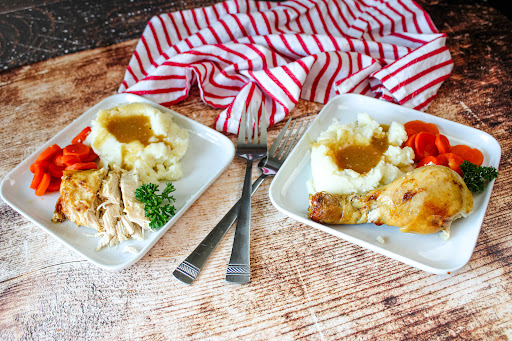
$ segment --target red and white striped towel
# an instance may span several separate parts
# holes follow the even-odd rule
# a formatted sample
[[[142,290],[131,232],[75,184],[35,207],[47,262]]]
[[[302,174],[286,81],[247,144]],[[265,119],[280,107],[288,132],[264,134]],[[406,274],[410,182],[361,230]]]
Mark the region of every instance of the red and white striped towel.
[[[435,97],[438,89],[451,72],[454,64],[445,43],[446,35],[438,32],[427,13],[411,0],[296,0],[279,2],[247,1],[224,1],[213,6],[159,15],[149,21],[131,59],[119,92],[138,94],[163,105],[171,105],[186,98],[192,85],[197,84],[203,101],[211,106],[224,109],[216,119],[215,129],[237,134],[242,107],[251,102],[261,111],[261,105],[266,107],[267,121],[271,125],[283,119],[294,107],[300,98],[321,103],[325,103],[338,93],[357,93],[383,99],[423,111]]]

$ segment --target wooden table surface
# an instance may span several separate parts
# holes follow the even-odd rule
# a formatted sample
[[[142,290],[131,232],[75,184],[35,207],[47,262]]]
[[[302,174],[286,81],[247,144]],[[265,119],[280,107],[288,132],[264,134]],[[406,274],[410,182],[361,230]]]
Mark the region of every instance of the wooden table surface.
[[[477,128],[489,133],[498,140],[502,148],[500,169],[473,256],[467,265],[457,273],[441,275],[430,274],[301,224],[278,212],[268,199],[269,181],[253,197],[252,241],[252,283],[240,286],[227,284],[224,279],[234,230],[229,231],[194,284],[187,286],[175,279],[171,274],[239,197],[245,163],[235,158],[228,168],[139,262],[127,269],[117,272],[102,270],[66,248],[4,203],[0,201],[0,340],[34,339],[135,339],[296,340],[370,339],[385,340],[407,339],[424,340],[464,339],[505,340],[512,338],[512,242],[511,133],[512,88],[511,61],[512,22],[502,13],[481,1],[425,1],[418,2],[430,14],[439,30],[448,35],[447,43],[455,63],[453,74],[441,87],[438,97],[427,110],[431,114]],[[73,10],[72,1],[47,1],[39,7],[28,0],[23,4],[0,10],[0,39],[2,71],[0,78],[0,178],[91,106],[116,91],[145,22],[154,14],[210,3],[206,1],[185,2],[143,1],[132,3],[92,1],[79,12]],[[171,108],[211,127],[218,110],[204,105],[195,89],[187,100]],[[74,22],[67,16],[79,14],[78,29],[69,28],[67,39],[78,41],[76,49],[63,51],[51,38],[62,38],[63,25]],[[301,101],[291,115],[299,120],[312,121],[323,105]],[[120,33],[100,31],[94,23],[110,21]],[[269,139],[274,140],[283,123],[270,128]],[[83,22],[84,13],[93,13],[92,23]],[[40,32],[46,17],[50,31]],[[65,19],[56,19],[61,11]]]

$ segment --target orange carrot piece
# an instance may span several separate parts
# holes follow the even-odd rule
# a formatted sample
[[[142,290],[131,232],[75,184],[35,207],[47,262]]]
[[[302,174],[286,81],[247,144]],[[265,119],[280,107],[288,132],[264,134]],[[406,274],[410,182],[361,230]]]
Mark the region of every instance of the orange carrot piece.
[[[56,144],[54,144],[46,149],[40,154],[36,160],[36,162],[44,161],[48,161],[51,160],[56,153],[62,149]]]
[[[52,177],[59,178],[61,178],[66,167],[62,167],[58,166],[53,163],[51,163],[48,168],[48,171]]]
[[[483,162],[484,157],[482,153],[478,149],[472,148],[466,145],[458,145],[450,147],[450,151],[452,153],[458,155],[464,160],[468,161],[476,165],[480,166]]]
[[[75,163],[66,167],[66,170],[80,170],[97,169],[97,164],[94,162],[88,162],[84,163]]]
[[[446,153],[450,151],[450,145],[449,141],[447,137],[441,134],[437,134],[436,136],[435,143],[439,153],[440,154]]]
[[[45,193],[50,183],[51,177],[52,176],[48,173],[44,173],[44,174],[41,181],[38,186],[35,192],[36,195],[41,196]]]
[[[75,155],[63,155],[62,158],[62,162],[67,166],[71,165],[75,163],[80,163],[81,161],[79,157]]]
[[[72,144],[81,143],[84,141],[91,131],[91,127],[86,127],[72,140]]]
[[[66,165],[62,160],[63,155],[63,151],[61,150],[54,155],[53,160],[52,162],[57,166],[61,167],[65,167]]]
[[[440,164],[438,160],[437,161],[437,157],[433,156],[428,156],[424,158],[416,165],[416,168],[424,166],[430,163],[434,163],[432,164],[438,165]]]
[[[94,152],[92,148],[90,148],[89,155],[83,158],[82,157],[82,162],[91,162],[97,159],[98,157],[98,155]]]
[[[46,171],[49,165],[49,162],[47,161],[41,161],[37,162],[37,161],[30,166],[30,171],[34,174],[37,168],[41,168],[44,171]]]
[[[90,148],[87,146],[81,143],[75,143],[77,144],[73,144],[66,146],[63,150],[63,154],[66,155],[74,155],[78,157],[81,160],[89,155]]]
[[[459,155],[451,153],[444,153],[437,156],[437,159],[441,165],[447,166],[458,173],[458,174],[462,176],[463,174],[461,169],[460,168],[460,164],[464,161]]]
[[[435,145],[435,135],[426,131],[422,131],[416,135],[414,144],[415,154],[415,161],[419,161],[424,158],[428,156],[436,156],[439,154],[436,146]]]
[[[31,183],[30,188],[36,190],[38,187],[43,177],[44,173],[44,172],[41,168],[37,168],[34,173],[33,179]]]
[[[414,134],[409,137],[405,143],[405,145],[413,149],[414,151],[414,143],[416,135],[417,134]]]
[[[60,190],[60,186],[62,181],[61,178],[56,178],[52,176],[50,183],[46,191],[47,193],[50,192],[56,192]]]
[[[408,136],[409,137],[415,134],[419,133],[423,131],[429,132],[435,135],[439,134],[439,131],[436,125],[432,123],[428,123],[418,120],[414,120],[405,123],[404,126]]]

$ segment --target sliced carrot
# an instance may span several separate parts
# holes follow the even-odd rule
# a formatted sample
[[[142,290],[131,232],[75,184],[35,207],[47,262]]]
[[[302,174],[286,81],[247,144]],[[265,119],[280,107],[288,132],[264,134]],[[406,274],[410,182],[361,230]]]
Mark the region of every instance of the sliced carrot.
[[[88,162],[84,163],[76,163],[66,167],[66,170],[80,170],[97,169],[97,164],[94,162]]]
[[[40,154],[36,160],[36,162],[42,161],[46,161],[51,160],[51,159],[57,152],[61,150],[61,148],[56,144],[54,144],[46,149]]]
[[[63,155],[62,158],[62,162],[67,166],[77,163],[80,163],[81,161],[79,157],[75,155]]]
[[[63,155],[63,151],[61,150],[54,155],[53,160],[52,162],[57,166],[61,167],[65,167],[66,165],[62,160]]]
[[[92,148],[90,148],[89,155],[86,157],[82,158],[82,162],[91,162],[97,159],[98,157],[98,155],[94,152]]]
[[[414,149],[414,143],[416,135],[417,134],[414,134],[409,137],[405,143],[405,145],[413,149]]]
[[[91,161],[95,161],[98,157],[91,148],[82,143],[87,137],[91,131],[91,127],[86,127],[73,139],[71,144],[62,149],[56,144],[45,149],[37,158],[35,163],[30,166],[30,170],[34,175],[30,187],[36,190],[36,194],[40,196],[47,192],[59,191],[63,172],[66,168],[73,169],[90,169],[97,168],[96,163]]]
[[[52,176],[52,177],[49,184],[47,189],[46,192],[56,192],[60,190],[60,186],[62,181],[61,178],[56,178]]]
[[[91,149],[87,146],[81,143],[75,143],[77,144],[73,144],[66,146],[63,150],[63,155],[73,155],[77,156],[81,160],[89,155],[89,150]]]
[[[428,156],[424,158],[416,165],[416,168],[424,166],[430,163],[437,165],[439,165],[440,164],[436,157],[434,156]]]
[[[35,170],[32,182],[31,183],[30,188],[35,190],[36,189],[37,189],[45,173],[44,172],[41,168],[39,168]]]
[[[48,173],[44,173],[44,174],[41,181],[38,186],[35,192],[36,195],[41,196],[45,193],[50,183],[51,177],[52,176]]]
[[[466,160],[476,165],[480,166],[483,162],[484,157],[483,155],[478,149],[472,148],[466,145],[458,145],[450,147],[450,151],[451,153],[459,155],[463,160]]]
[[[435,145],[435,135],[426,131],[422,131],[416,135],[414,143],[415,157],[415,161],[419,161],[424,158],[428,156],[435,156],[439,154],[436,146]]]
[[[409,137],[423,131],[429,132],[435,135],[439,134],[439,131],[436,125],[431,123],[427,123],[419,120],[414,120],[405,123],[404,126],[408,136]]]
[[[56,165],[53,163],[51,163],[48,168],[48,171],[52,177],[59,178],[61,178],[66,167],[60,167]]]
[[[72,140],[72,144],[82,143],[84,141],[91,131],[91,127],[86,127]]]
[[[41,168],[44,172],[45,171],[47,170],[50,163],[47,161],[41,161],[37,162],[37,160],[35,163],[31,164],[30,169],[30,170],[34,174],[37,168]]]
[[[450,151],[450,145],[449,141],[447,137],[441,134],[437,134],[436,136],[435,143],[439,153],[440,154],[446,153]]]
[[[437,156],[437,159],[441,165],[447,166],[458,173],[462,176],[462,171],[460,168],[460,164],[464,161],[459,155],[451,153],[444,153]]]

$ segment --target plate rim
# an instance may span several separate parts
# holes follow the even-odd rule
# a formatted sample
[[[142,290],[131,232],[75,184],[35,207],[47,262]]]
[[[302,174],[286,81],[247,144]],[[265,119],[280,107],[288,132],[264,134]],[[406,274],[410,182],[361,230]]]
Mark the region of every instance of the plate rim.
[[[133,94],[121,93],[108,96],[97,102],[87,109],[38,148],[31,154],[23,159],[12,169],[5,175],[0,184],[0,196],[4,202],[32,223],[50,235],[71,250],[97,266],[104,269],[114,271],[122,270],[131,266],[140,260],[162,237],[170,228],[188,209],[217,179],[227,168],[231,164],[235,154],[235,149],[234,145],[228,137],[223,134],[172,109],[166,107],[140,96]],[[124,103],[143,102],[148,103],[160,110],[166,111],[188,122],[191,127],[200,127],[216,138],[225,146],[226,162],[213,176],[194,193],[193,193],[188,201],[176,214],[168,223],[155,232],[157,235],[152,241],[142,247],[135,256],[126,261],[115,264],[106,264],[93,259],[70,243],[53,231],[40,223],[36,220],[22,208],[12,201],[6,190],[6,183],[10,180],[11,176],[21,170],[29,160],[35,160],[40,153],[46,148],[51,145],[64,134],[73,129],[76,122],[83,119],[88,116],[94,114],[90,111],[99,111],[108,101],[118,101],[122,98]],[[123,252],[120,248],[117,252]],[[114,105],[121,105],[121,103]]]
[[[485,217],[495,180],[491,181],[486,187],[485,191],[478,195],[484,195],[482,205],[479,209],[483,211],[478,221],[478,231],[475,238],[471,243],[472,250],[462,264],[456,266],[451,268],[444,268],[432,266],[418,261],[358,238],[344,233],[333,228],[328,225],[324,225],[310,220],[289,210],[281,205],[275,194],[281,188],[276,188],[280,182],[280,172],[287,169],[287,165],[291,163],[295,155],[299,150],[298,146],[309,143],[308,139],[312,140],[314,139],[307,134],[319,124],[325,114],[327,108],[334,105],[341,105],[344,98],[356,98],[359,100],[367,101],[382,105],[398,108],[404,111],[414,111],[418,116],[413,119],[423,119],[427,122],[437,121],[438,124],[446,124],[452,126],[462,126],[467,129],[477,132],[488,139],[492,149],[496,149],[497,159],[492,165],[498,169],[501,158],[501,147],[499,143],[493,136],[486,132],[466,125],[437,116],[378,99],[358,94],[341,94],[334,97],[322,108],[308,128],[303,137],[299,140],[270,185],[269,192],[269,197],[271,202],[276,209],[282,213],[304,224],[319,230],[330,234],[371,251],[378,253],[406,264],[425,271],[436,274],[443,274],[452,273],[460,269],[466,265],[472,257],[481,229],[482,224]]]

